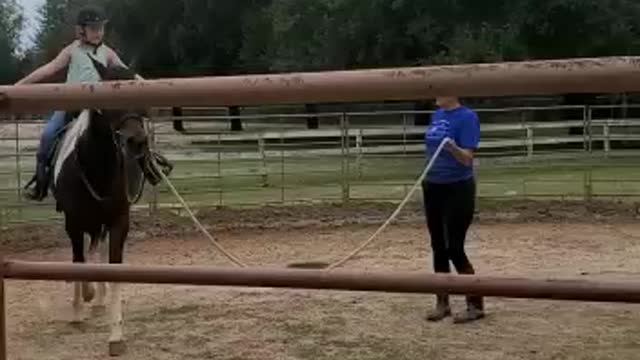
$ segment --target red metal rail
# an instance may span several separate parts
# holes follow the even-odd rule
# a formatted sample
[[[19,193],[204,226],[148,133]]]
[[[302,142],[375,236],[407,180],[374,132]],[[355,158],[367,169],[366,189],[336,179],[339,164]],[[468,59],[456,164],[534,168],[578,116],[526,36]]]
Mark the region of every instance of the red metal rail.
[[[113,108],[166,106],[217,106],[310,103],[424,99],[440,95],[473,96],[494,96],[575,93],[607,93],[640,91],[640,57],[607,57],[498,63],[343,71],[170,79],[112,82],[79,85],[45,84],[18,86],[0,86],[0,112],[31,112],[54,109]]]
[[[182,266],[150,266],[27,262],[5,262],[1,275],[6,279],[33,280],[121,282],[159,284],[285,288],[406,293],[435,293],[446,292],[452,294],[498,297],[608,302],[640,303],[640,282],[611,282],[584,280],[537,280],[521,278],[500,278],[483,276],[437,275],[426,272],[362,272],[282,269],[276,268],[229,268]]]
[[[28,280],[123,282],[135,283],[259,287],[355,291],[367,291],[405,293],[446,293],[464,295],[477,295],[499,297],[606,302],[640,303],[640,282],[614,282],[579,280],[544,280],[499,278],[482,276],[438,275],[422,272],[400,273],[381,272],[375,273],[310,270],[295,270],[268,268],[227,268],[172,266],[149,266],[26,262],[7,261],[0,269],[0,360],[6,360],[6,331],[5,324],[6,312],[4,294],[4,279]]]

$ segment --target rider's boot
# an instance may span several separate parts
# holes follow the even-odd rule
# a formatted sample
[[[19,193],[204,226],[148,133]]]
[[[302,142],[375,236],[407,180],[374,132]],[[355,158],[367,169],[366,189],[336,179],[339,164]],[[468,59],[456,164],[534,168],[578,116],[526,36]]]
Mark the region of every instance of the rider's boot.
[[[37,201],[41,201],[47,196],[49,183],[48,178],[47,167],[45,163],[38,161],[36,168],[36,172],[34,176],[30,182],[25,186],[25,197],[30,200]],[[29,189],[32,184],[34,184],[33,188]]]

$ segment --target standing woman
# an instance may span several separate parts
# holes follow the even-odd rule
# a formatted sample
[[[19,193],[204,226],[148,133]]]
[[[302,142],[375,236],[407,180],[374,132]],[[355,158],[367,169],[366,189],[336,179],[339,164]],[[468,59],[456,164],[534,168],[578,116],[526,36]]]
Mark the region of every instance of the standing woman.
[[[457,97],[437,97],[436,101],[439,108],[432,116],[430,125],[425,134],[425,142],[428,157],[433,156],[443,139],[448,137],[452,140],[446,144],[422,184],[424,204],[428,230],[430,235],[434,269],[436,273],[450,273],[450,260],[459,274],[475,274],[474,269],[467,256],[464,249],[466,234],[473,220],[475,207],[476,184],[473,166],[474,152],[478,147],[480,135],[479,119],[474,111],[462,105]],[[467,300],[467,309],[454,317],[454,323],[467,323],[484,317],[483,297],[469,296]],[[451,311],[448,294],[438,294],[436,308],[426,317],[430,321],[439,321],[451,315]]]

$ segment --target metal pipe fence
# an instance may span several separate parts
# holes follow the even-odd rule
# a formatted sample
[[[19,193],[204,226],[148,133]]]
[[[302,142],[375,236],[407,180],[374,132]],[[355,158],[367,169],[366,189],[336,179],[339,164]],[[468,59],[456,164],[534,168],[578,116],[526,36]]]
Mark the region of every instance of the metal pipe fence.
[[[418,118],[432,113],[427,111],[340,112],[305,114],[218,116],[163,116],[158,110],[148,126],[152,146],[177,164],[171,179],[189,203],[199,206],[254,206],[319,201],[345,202],[352,201],[395,201],[402,198],[425,164],[423,137],[426,125],[419,123]],[[482,135],[477,164],[480,197],[493,199],[572,198],[590,199],[596,197],[634,198],[640,196],[640,173],[636,168],[640,136],[640,118],[594,118],[594,111],[619,110],[614,106],[557,106],[479,109]],[[21,221],[48,220],[55,217],[51,200],[42,204],[29,203],[22,199],[22,186],[32,175],[41,122],[13,118],[0,124],[0,224]],[[153,211],[178,205],[164,187],[149,188],[136,208]],[[243,132],[231,131],[228,124],[232,118],[243,121]],[[306,119],[318,118],[319,129],[307,129]],[[173,124],[177,119],[186,124],[183,132],[174,131]],[[639,106],[628,105],[629,110]]]
[[[5,281],[17,280],[80,281],[216,286],[255,287],[370,292],[429,294],[441,293],[512,298],[545,299],[557,301],[580,301],[597,302],[640,303],[640,283],[628,281],[564,280],[552,280],[517,278],[503,278],[473,275],[441,275],[424,272],[370,272],[307,270],[252,268],[237,269],[194,266],[140,266],[124,264],[81,264],[7,261],[3,260],[0,269],[0,360],[7,359],[7,337],[6,320],[8,315],[5,296]]]

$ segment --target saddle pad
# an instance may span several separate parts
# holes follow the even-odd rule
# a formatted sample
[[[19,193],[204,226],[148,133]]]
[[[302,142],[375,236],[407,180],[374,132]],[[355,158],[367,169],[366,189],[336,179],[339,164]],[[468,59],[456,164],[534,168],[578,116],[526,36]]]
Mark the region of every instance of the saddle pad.
[[[71,122],[59,143],[53,162],[54,172],[53,184],[57,186],[57,181],[63,165],[66,160],[73,153],[79,139],[85,132],[88,128],[90,123],[90,117],[91,113],[89,110],[85,110],[80,113],[78,117]]]

